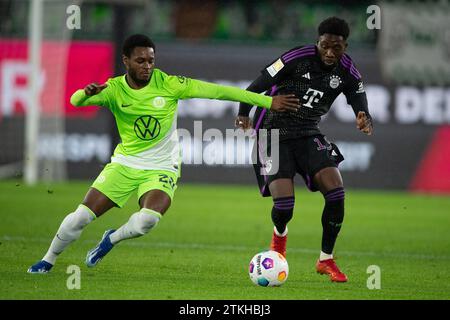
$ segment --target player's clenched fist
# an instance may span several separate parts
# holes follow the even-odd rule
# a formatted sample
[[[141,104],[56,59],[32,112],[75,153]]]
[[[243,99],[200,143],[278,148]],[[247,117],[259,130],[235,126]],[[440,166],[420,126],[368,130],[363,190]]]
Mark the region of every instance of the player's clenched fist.
[[[367,116],[365,112],[361,111],[359,111],[357,117],[356,121],[357,123],[357,128],[364,133],[368,135],[371,135],[373,131],[373,127],[371,119],[368,117]]]
[[[105,83],[100,85],[96,83],[91,83],[84,88],[85,94],[88,96],[92,96],[97,94],[107,87],[107,84]]]

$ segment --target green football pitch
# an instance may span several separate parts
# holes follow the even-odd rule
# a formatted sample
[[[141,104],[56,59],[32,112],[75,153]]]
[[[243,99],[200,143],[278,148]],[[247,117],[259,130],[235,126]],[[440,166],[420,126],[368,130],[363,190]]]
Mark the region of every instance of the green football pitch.
[[[302,186],[297,189],[294,219],[290,222],[287,258],[290,270],[287,282],[281,287],[256,287],[248,277],[248,264],[253,255],[268,248],[273,226],[270,218],[271,198],[261,198],[255,186],[232,186],[180,184],[173,205],[157,227],[144,237],[125,241],[116,246],[95,269],[84,266],[85,253],[96,244],[106,229],[119,227],[138,207],[134,196],[123,209],[113,209],[85,229],[80,239],[69,247],[59,258],[56,265],[48,275],[32,275],[26,273],[27,268],[43,256],[62,219],[79,204],[89,185],[89,181],[28,187],[17,181],[2,181],[0,185],[0,299],[88,299],[229,300],[380,299],[450,299],[450,197],[413,195],[407,193],[346,190],[346,216],[336,247],[337,263],[350,279],[348,283],[333,283],[325,276],[317,275],[314,267],[320,248],[323,199],[320,194],[306,192]],[[73,289],[74,280],[73,266],[79,266],[79,289]],[[380,284],[379,288],[369,289],[370,284]]]

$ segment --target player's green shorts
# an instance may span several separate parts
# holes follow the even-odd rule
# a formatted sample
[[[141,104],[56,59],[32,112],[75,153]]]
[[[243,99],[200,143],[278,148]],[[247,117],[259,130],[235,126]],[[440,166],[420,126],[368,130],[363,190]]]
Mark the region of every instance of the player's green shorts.
[[[177,188],[176,183],[178,178],[178,174],[170,171],[156,170],[144,170],[131,168],[117,163],[108,163],[91,186],[104,194],[118,206],[122,208],[136,189],[138,194],[138,199],[148,191],[156,189],[163,191],[173,200],[175,190]]]

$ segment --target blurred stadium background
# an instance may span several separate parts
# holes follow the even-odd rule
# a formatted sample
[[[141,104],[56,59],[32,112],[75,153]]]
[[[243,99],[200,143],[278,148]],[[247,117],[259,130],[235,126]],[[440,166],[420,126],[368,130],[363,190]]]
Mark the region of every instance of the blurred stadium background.
[[[327,1],[145,0],[27,0],[0,0],[0,219],[0,275],[1,299],[118,299],[422,299],[449,299],[450,153],[450,5],[448,0],[424,1]],[[351,28],[348,51],[363,76],[375,127],[374,135],[367,137],[356,130],[353,112],[341,95],[321,125],[322,131],[339,146],[346,159],[341,167],[346,187],[350,190],[346,202],[346,221],[337,248],[340,267],[348,271],[351,281],[345,286],[334,286],[313,272],[321,237],[320,213],[324,202],[320,194],[307,192],[300,181],[297,190],[299,206],[290,225],[289,255],[290,281],[278,291],[264,291],[249,284],[246,267],[253,253],[267,247],[272,227],[270,217],[271,200],[259,197],[250,165],[190,164],[193,156],[212,149],[200,141],[183,142],[185,162],[179,188],[169,216],[149,236],[124,243],[97,270],[88,269],[81,264],[84,256],[107,227],[122,225],[137,206],[135,197],[121,210],[107,215],[84,231],[81,240],[63,254],[49,277],[30,277],[24,272],[46,249],[61,220],[78,204],[91,182],[108,162],[118,139],[114,121],[109,111],[96,107],[76,109],[69,104],[70,94],[90,82],[104,82],[110,77],[123,73],[120,50],[121,43],[131,33],[145,33],[156,42],[156,65],[166,72],[244,88],[257,76],[262,68],[286,50],[298,45],[315,43],[318,22],[333,14],[347,19]],[[196,121],[200,121],[203,132],[209,128],[233,129],[238,103],[191,99],[180,103],[178,125],[193,133]],[[67,290],[65,268],[76,263],[83,267],[83,290]],[[366,268],[374,263],[383,269],[383,290],[368,290]],[[366,24],[374,12],[367,12],[371,4],[381,7],[381,29],[369,29]],[[222,151],[225,158],[228,149],[224,144]]]
[[[157,46],[157,66],[166,72],[245,88],[258,74],[261,68],[290,47],[315,42],[317,24],[327,16],[336,15],[347,19],[351,27],[348,51],[364,78],[371,112],[375,123],[375,134],[368,138],[355,130],[353,114],[342,95],[322,125],[322,129],[341,149],[346,159],[342,165],[346,186],[356,188],[395,189],[450,194],[450,93],[448,86],[450,79],[450,51],[449,2],[445,0],[428,2],[408,1],[273,1],[194,0],[72,1],[41,0],[42,17],[38,25],[30,26],[32,2],[0,0],[0,179],[26,177],[29,182],[40,180],[93,179],[108,160],[118,139],[113,119],[109,112],[95,107],[76,111],[69,103],[69,97],[77,89],[92,81],[102,82],[124,71],[121,60],[120,46],[126,35],[143,32],[153,38]],[[238,107],[236,103],[202,100],[180,102],[179,127],[193,131],[194,121],[202,120],[203,131],[209,128],[233,129],[233,118]],[[246,166],[212,164],[184,165],[182,182],[233,183],[254,184],[253,171]],[[370,30],[366,23],[371,15],[366,9],[374,3],[381,7],[381,29]],[[33,72],[32,38],[40,39],[41,57],[39,71]],[[31,126],[26,114],[36,109],[40,119],[37,126]],[[184,145],[188,157],[194,152],[203,152],[201,145]],[[80,26],[73,21],[74,4],[80,7]],[[37,162],[37,171],[26,172]]]
[[[1,1],[0,6],[0,151],[0,178],[25,177],[30,181],[41,180],[92,179],[109,159],[111,152],[118,140],[113,119],[109,113],[96,107],[76,111],[69,103],[69,97],[77,89],[92,81],[102,82],[124,71],[121,61],[120,45],[125,37],[132,33],[144,33],[153,38],[157,46],[157,67],[167,72],[245,88],[266,64],[291,47],[315,42],[317,24],[327,16],[336,15],[349,20],[351,30],[348,50],[364,77],[370,108],[375,124],[375,135],[366,138],[355,129],[353,114],[342,95],[322,125],[323,132],[338,144],[346,158],[342,166],[347,187],[397,189],[431,192],[450,193],[450,93],[448,86],[450,79],[450,28],[446,22],[450,12],[448,1],[420,2],[390,1],[377,3],[381,9],[381,29],[370,30],[366,23],[373,12],[366,12],[372,1],[268,1],[173,0],[157,1],[66,1],[42,0],[42,20],[36,25],[31,27],[31,1]],[[233,120],[237,107],[236,103],[202,100],[181,102],[179,112],[179,127],[193,131],[194,121],[202,120],[203,130],[233,128]],[[233,183],[255,183],[252,172],[248,167],[208,164],[184,166],[182,182]],[[40,40],[40,72],[33,73],[29,62],[33,31]],[[38,126],[27,127],[26,112],[38,108]],[[67,9],[74,4],[80,8],[80,25],[74,24],[74,9]],[[194,152],[203,152],[197,147],[184,145],[188,157]],[[38,163],[36,172],[27,173],[30,163]]]

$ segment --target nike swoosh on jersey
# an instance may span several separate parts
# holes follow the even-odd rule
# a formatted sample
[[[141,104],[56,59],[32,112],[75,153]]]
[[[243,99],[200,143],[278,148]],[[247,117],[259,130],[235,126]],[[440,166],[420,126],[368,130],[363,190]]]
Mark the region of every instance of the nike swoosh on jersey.
[[[123,104],[121,105],[123,108],[131,106],[133,104]]]

